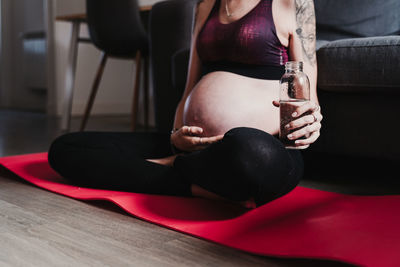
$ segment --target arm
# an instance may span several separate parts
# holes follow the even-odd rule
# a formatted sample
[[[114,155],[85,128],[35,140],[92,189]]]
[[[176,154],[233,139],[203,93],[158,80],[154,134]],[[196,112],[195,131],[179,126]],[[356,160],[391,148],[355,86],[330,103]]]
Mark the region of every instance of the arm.
[[[201,61],[197,53],[196,44],[197,37],[199,32],[206,20],[214,4],[215,0],[203,0],[198,5],[196,10],[194,30],[193,31],[191,43],[189,63],[187,79],[184,92],[182,97],[178,104],[175,115],[173,129],[174,129],[170,137],[171,143],[176,149],[184,151],[190,151],[202,149],[208,145],[221,139],[223,135],[208,137],[200,137],[203,131],[202,128],[194,126],[185,126],[183,122],[183,116],[185,103],[187,98],[200,79],[201,77]]]
[[[296,146],[305,148],[316,141],[320,135],[321,121],[323,117],[321,114],[317,94],[317,71],[316,48],[316,25],[314,4],[313,0],[295,0],[292,4],[292,14],[294,14],[291,21],[291,31],[289,35],[289,50],[291,61],[303,61],[303,71],[308,75],[310,82],[310,101],[296,109],[297,114],[294,120],[288,124],[288,130],[295,130],[287,137],[291,140],[296,140]],[[312,115],[302,115],[308,111]],[[302,137],[307,137],[304,139],[298,139]]]
[[[211,9],[213,3],[210,4],[211,1],[201,1],[198,5],[196,9],[195,19],[195,23],[192,35],[192,38],[190,50],[190,54],[188,72],[185,88],[183,95],[178,105],[176,110],[173,128],[178,129],[183,126],[183,117],[184,105],[187,98],[192,90],[200,79],[201,73],[201,61],[198,55],[196,47],[196,43],[198,34],[208,15]]]
[[[304,71],[308,76],[310,80],[310,95],[311,101],[318,105],[317,88],[317,70],[316,47],[316,28],[314,4],[313,0],[295,0],[292,8],[294,16],[292,23],[292,32],[290,33],[289,44],[289,51],[291,60],[298,61],[303,61]]]

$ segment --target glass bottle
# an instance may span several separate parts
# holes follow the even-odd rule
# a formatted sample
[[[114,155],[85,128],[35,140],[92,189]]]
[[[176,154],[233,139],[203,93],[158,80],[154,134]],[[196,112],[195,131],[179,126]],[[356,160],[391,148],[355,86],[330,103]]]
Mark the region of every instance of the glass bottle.
[[[295,145],[295,140],[291,140],[287,138],[287,135],[299,129],[296,129],[289,130],[284,127],[292,121],[309,114],[309,112],[304,113],[299,117],[293,117],[292,115],[299,106],[303,105],[310,100],[310,84],[308,76],[303,71],[303,62],[297,61],[290,61],[285,64],[285,72],[280,81],[280,125],[279,138],[286,148],[291,149],[300,149],[306,147],[300,147]]]

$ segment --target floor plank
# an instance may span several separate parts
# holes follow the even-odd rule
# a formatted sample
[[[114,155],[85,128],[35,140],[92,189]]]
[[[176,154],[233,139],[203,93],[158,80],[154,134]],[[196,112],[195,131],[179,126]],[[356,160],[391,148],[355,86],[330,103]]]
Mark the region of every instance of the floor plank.
[[[84,202],[61,196],[33,186],[1,168],[0,170],[0,266],[219,266],[346,266],[350,265],[331,261],[300,259],[284,259],[256,256],[219,245],[171,230],[137,219],[110,203],[98,201]],[[59,121],[39,113],[0,110],[0,156],[6,156],[47,151],[51,141],[62,133],[58,128]],[[380,188],[380,192],[400,192],[398,184],[385,182],[379,177],[381,182],[378,187],[375,178],[363,183],[356,179],[304,179],[300,185],[326,190],[367,193],[374,192],[374,188]],[[130,116],[120,116],[98,117],[94,116],[89,119],[88,130],[109,131],[130,131]],[[72,132],[79,127],[80,118],[72,118]]]
[[[3,170],[0,174],[0,241],[0,265],[17,266],[321,266],[347,266],[339,263],[324,261],[296,259],[280,259],[253,255],[211,243],[207,241],[179,233],[135,218],[110,203],[100,201],[86,202],[72,199],[46,191],[31,185]]]

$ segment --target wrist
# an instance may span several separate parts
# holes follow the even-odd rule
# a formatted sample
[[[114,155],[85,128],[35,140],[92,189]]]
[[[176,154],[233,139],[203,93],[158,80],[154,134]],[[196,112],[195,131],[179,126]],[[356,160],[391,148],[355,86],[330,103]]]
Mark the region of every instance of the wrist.
[[[175,137],[174,139],[175,134],[179,129],[180,128],[175,128],[171,130],[170,135],[170,141],[171,149],[173,153],[174,154],[178,154],[183,152],[183,151],[176,147],[174,143],[174,141]]]
[[[173,128],[170,133],[172,137],[172,133],[173,134],[179,130],[179,128]]]

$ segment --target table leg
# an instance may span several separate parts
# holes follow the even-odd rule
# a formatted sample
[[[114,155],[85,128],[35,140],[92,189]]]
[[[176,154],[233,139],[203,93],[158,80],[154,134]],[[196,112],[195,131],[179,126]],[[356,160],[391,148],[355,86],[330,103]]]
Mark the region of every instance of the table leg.
[[[66,72],[65,85],[65,89],[62,108],[63,108],[61,120],[61,130],[66,131],[70,131],[70,125],[72,105],[74,85],[75,81],[75,76],[77,60],[78,45],[78,41],[80,28],[80,22],[76,21],[72,23],[72,31],[71,33],[68,59],[68,63]]]

